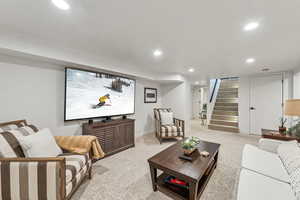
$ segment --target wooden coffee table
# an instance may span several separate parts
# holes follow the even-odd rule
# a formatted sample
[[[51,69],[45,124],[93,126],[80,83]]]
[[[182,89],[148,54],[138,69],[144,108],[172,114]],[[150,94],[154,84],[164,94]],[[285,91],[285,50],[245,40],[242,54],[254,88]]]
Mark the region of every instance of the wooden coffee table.
[[[165,194],[174,199],[187,200],[194,200],[199,199],[207,184],[217,165],[219,148],[220,144],[203,141],[202,140],[198,146],[198,150],[193,153],[195,157],[196,157],[194,161],[186,161],[179,158],[179,156],[183,154],[183,151],[181,147],[181,141],[180,141],[166,149],[152,157],[148,160],[150,168],[153,190],[156,191],[158,190]],[[169,175],[173,176],[188,183],[188,190],[173,186],[165,183],[164,180]],[[199,154],[199,152],[204,150],[209,152],[211,154],[207,157],[204,157]],[[163,172],[158,176],[157,168],[158,169]]]

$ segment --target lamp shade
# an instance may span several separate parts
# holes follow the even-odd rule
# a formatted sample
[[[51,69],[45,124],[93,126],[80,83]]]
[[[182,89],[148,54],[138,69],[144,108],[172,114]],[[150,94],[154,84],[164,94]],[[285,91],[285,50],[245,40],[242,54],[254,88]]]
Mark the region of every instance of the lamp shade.
[[[284,110],[284,114],[288,116],[300,116],[300,99],[291,99],[286,101]]]

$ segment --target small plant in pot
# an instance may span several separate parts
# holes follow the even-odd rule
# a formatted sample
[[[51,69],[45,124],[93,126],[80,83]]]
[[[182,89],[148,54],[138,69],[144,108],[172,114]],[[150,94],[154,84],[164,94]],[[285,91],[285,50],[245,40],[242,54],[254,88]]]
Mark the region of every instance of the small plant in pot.
[[[286,134],[286,130],[287,130],[285,126],[286,121],[287,123],[287,118],[281,117],[280,120],[279,133],[282,134]]]
[[[182,142],[182,146],[184,153],[184,154],[188,156],[194,152],[197,148],[196,147],[198,143],[199,145],[200,139],[196,137],[191,136],[193,137],[190,137],[186,139]]]

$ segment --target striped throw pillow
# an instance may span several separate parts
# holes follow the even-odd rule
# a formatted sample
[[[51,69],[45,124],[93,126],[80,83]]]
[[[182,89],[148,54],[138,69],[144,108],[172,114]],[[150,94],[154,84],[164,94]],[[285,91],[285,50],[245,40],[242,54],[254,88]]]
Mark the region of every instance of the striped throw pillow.
[[[19,136],[20,137],[28,136],[34,134],[39,131],[34,125],[22,126],[20,127],[9,125],[9,130],[7,126],[3,129],[7,131],[1,131],[0,129],[0,157],[25,157],[22,149],[18,140]]]
[[[279,145],[277,151],[278,155],[280,158],[288,173],[289,174],[293,173],[297,168],[300,168],[300,149],[298,146],[297,141],[289,141],[291,142],[286,142]]]
[[[0,157],[12,158],[17,157],[25,157],[23,151],[17,138],[13,133],[9,132],[0,132]]]
[[[291,183],[290,182],[293,191],[297,199],[300,199],[300,168],[297,168],[297,169],[293,171],[290,175],[290,179]]]
[[[17,125],[13,124],[9,125],[3,126],[0,127],[0,132],[10,131],[11,130],[18,129],[19,127]]]

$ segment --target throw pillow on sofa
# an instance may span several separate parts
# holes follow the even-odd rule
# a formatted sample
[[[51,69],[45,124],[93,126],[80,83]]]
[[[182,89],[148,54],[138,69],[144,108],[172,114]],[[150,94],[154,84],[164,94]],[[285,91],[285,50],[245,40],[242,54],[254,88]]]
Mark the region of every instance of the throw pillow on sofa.
[[[279,145],[277,151],[278,154],[286,169],[288,173],[289,174],[293,173],[296,169],[300,168],[300,149],[296,140],[294,141],[286,142]]]
[[[41,130],[35,134],[23,137],[18,138],[21,146],[23,150],[26,157],[55,157],[62,153],[62,151],[58,146],[55,140],[55,139],[49,129],[43,129]]]
[[[293,191],[297,199],[298,200],[300,200],[300,168],[297,168],[297,169],[293,171],[290,175],[290,181],[291,181],[290,183]]]
[[[0,158],[9,158],[24,157],[24,154],[22,149],[16,136],[10,132],[6,131],[7,132],[0,132]]]
[[[175,124],[173,122],[173,113],[171,112],[160,112],[161,122],[162,125],[171,125]]]

